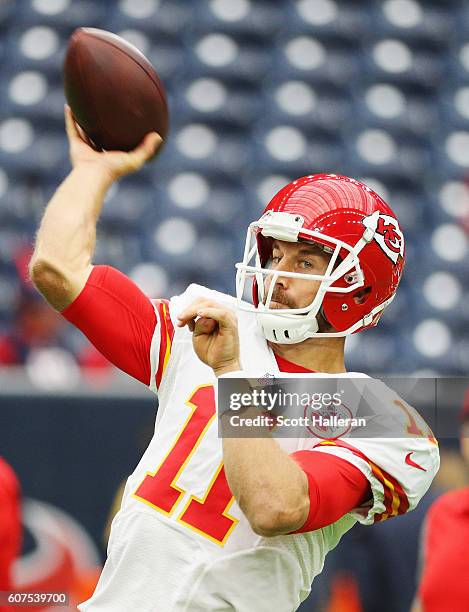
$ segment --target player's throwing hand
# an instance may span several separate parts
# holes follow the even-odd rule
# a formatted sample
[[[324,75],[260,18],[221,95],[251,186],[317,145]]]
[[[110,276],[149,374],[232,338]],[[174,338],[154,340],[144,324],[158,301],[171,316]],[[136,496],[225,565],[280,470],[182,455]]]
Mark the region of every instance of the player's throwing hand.
[[[213,301],[199,299],[194,302],[178,316],[178,325],[182,328],[185,324],[193,333],[193,347],[200,360],[211,367],[217,376],[232,371],[240,370],[239,341],[236,315],[231,310]]]
[[[155,131],[147,134],[141,144],[132,151],[128,152],[119,151],[99,152],[94,149],[84,133],[76,123],[72,114],[71,108],[67,104],[65,107],[65,117],[66,129],[69,142],[71,163],[73,167],[85,163],[94,163],[108,173],[109,177],[113,181],[127,174],[137,171],[155,154],[162,142],[161,138]]]

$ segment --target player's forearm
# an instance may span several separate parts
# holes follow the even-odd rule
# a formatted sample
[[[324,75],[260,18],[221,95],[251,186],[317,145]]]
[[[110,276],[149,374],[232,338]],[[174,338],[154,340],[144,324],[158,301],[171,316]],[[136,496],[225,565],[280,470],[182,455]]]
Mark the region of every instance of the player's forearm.
[[[96,164],[90,163],[76,166],[59,187],[47,206],[37,235],[35,249],[31,264],[31,272],[32,278],[38,288],[51,303],[55,307],[59,309],[66,306],[80,290],[90,272],[96,237],[96,226],[102,207],[106,192],[112,182],[110,175],[101,167]]]
[[[96,232],[96,226],[101,210],[106,192],[112,181],[109,174],[98,165],[90,163],[75,167],[59,187],[47,206],[37,235],[34,259],[45,258],[58,261],[58,265],[74,270],[86,267],[91,261],[94,249]]]
[[[288,533],[300,528],[306,520],[309,510],[308,483],[306,475],[290,456],[282,450],[275,440],[268,438],[224,438],[223,444],[224,467],[228,483],[236,500],[256,533],[265,536],[273,536]]]

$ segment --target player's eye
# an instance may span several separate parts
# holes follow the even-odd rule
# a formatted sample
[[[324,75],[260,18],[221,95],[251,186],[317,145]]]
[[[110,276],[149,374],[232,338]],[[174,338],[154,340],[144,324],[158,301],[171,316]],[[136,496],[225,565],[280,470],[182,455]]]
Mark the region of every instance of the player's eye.
[[[300,262],[300,266],[307,269],[312,268],[313,266],[312,262],[311,262],[308,260],[301,260]]]
[[[277,255],[276,256],[272,256],[272,264],[278,264],[280,262],[281,258],[281,256]]]

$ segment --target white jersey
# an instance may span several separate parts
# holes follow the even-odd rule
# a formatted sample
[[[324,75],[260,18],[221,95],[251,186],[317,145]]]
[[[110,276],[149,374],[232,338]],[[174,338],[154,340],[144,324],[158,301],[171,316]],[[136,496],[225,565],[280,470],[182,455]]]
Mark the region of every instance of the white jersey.
[[[193,284],[183,294],[156,308],[158,320],[151,348],[152,375],[150,388],[158,394],[159,402],[154,437],[134,472],[128,479],[121,507],[112,524],[107,560],[94,595],[78,608],[83,611],[102,612],[180,612],[184,611],[293,612],[308,595],[314,577],[321,572],[326,554],[337,545],[342,535],[358,521],[367,525],[413,509],[429,487],[439,465],[437,444],[429,438],[362,439],[339,443],[310,438],[285,438],[277,441],[287,453],[303,450],[336,454],[352,463],[364,473],[370,484],[373,498],[368,506],[356,509],[329,526],[312,532],[265,538],[255,533],[231,494],[223,469],[222,446],[215,414],[215,378],[212,370],[198,359],[192,347],[192,335],[188,329],[176,327],[176,316],[199,296],[209,298],[235,309],[234,298]],[[242,368],[251,377],[261,377],[266,374],[281,376],[273,353],[258,329],[255,316],[237,310]],[[409,452],[422,469],[416,469],[404,461]],[[404,428],[408,412],[398,410]],[[363,373],[347,373],[347,377],[364,377]]]

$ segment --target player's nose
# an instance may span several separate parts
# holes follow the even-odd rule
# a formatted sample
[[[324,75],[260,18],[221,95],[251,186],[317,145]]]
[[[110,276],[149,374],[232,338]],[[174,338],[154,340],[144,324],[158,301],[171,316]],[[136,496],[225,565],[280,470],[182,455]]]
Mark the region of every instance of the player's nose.
[[[265,279],[265,286],[267,291],[268,291],[272,282],[274,282],[274,290],[279,287],[284,289],[288,287],[288,279],[287,277],[275,274],[269,274]],[[281,266],[277,266],[279,267],[275,267],[275,272],[282,272],[287,270],[281,268]]]
[[[284,276],[278,276],[276,280],[274,290],[277,288],[287,289],[288,287],[288,281],[291,280]]]
[[[294,265],[289,261],[286,258],[285,261],[283,260],[279,263],[275,270],[277,272],[294,272]],[[274,275],[275,284],[285,289],[287,288],[292,280],[294,280],[289,277],[283,276],[281,274],[278,276]]]

